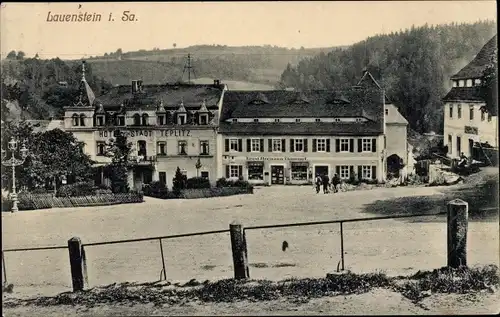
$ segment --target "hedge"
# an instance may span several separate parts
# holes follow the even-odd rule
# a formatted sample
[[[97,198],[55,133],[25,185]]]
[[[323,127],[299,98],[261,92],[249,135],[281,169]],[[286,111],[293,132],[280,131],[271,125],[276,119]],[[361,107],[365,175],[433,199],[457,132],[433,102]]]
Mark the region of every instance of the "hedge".
[[[129,192],[131,193],[108,194],[71,197],[55,197],[51,194],[36,194],[22,193],[18,195],[18,206],[19,210],[29,210],[55,208],[76,207],[98,206],[131,203],[139,203],[144,201],[142,193],[136,192]],[[6,201],[2,200],[2,211],[10,211],[12,207],[12,202],[10,199]]]
[[[173,191],[170,191],[165,188],[160,191],[145,191],[143,195],[163,199],[193,199],[202,198],[219,197],[236,195],[243,194],[253,194],[253,187],[212,187],[214,188],[209,188],[187,189],[181,190],[180,194],[176,195]]]

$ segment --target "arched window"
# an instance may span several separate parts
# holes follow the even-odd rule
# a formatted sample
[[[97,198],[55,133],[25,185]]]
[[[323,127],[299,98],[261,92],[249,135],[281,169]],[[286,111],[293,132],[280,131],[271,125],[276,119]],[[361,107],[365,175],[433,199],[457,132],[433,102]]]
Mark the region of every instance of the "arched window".
[[[146,156],[147,154],[147,148],[146,141],[141,140],[139,141],[138,142],[138,156]]]
[[[78,114],[73,114],[72,117],[72,122],[73,126],[78,126],[79,124],[79,118]]]
[[[80,126],[85,126],[85,116],[84,114],[80,114]]]
[[[141,118],[139,114],[135,113],[137,114],[134,114],[133,119],[134,117],[134,125],[140,125],[141,121],[140,123]]]
[[[148,118],[149,118],[148,114],[144,113],[142,116],[142,125],[148,125]]]

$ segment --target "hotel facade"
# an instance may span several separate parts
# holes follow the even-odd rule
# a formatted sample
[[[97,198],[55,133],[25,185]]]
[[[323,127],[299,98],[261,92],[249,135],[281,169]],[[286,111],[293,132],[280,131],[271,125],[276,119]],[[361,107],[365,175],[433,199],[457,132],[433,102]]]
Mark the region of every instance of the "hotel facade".
[[[77,139],[85,143],[85,152],[96,162],[98,167],[102,167],[111,162],[108,152],[108,145],[118,131],[127,135],[127,141],[132,143],[132,153],[129,157],[132,168],[129,172],[129,184],[131,189],[141,189],[143,185],[158,180],[171,188],[174,175],[178,166],[187,177],[199,176],[209,179],[211,183],[215,184],[217,173],[217,146],[216,146],[219,111],[226,86],[216,81],[209,85],[177,84],[153,85],[143,85],[141,81],[132,81],[132,85],[125,85],[114,87],[107,93],[96,98],[91,88],[86,81],[84,73],[81,82],[79,100],[74,104],[65,108],[64,129],[74,134]],[[110,183],[103,167],[96,179],[96,183]]]
[[[451,77],[452,83],[452,88],[443,99],[444,103],[444,142],[448,147],[448,155],[452,158],[458,158],[462,152],[468,157],[476,157],[480,156],[478,152],[485,147],[491,147],[498,150],[498,110],[491,107],[487,107],[485,101],[480,92],[480,87],[484,71],[497,57],[497,37],[496,35],[486,43],[473,60],[456,74]]]
[[[218,144],[220,159],[218,163],[218,177],[235,178],[242,178],[256,184],[304,184],[312,182],[315,176],[326,174],[331,178],[336,172],[343,180],[353,176],[360,179],[384,181],[387,169],[386,132],[386,116],[389,110],[385,105],[385,92],[369,73],[365,73],[357,85],[346,91],[309,91],[305,92],[285,91],[229,91],[225,93],[221,111]],[[401,160],[407,160],[406,125],[404,117],[398,126],[404,126],[404,140],[400,145],[399,153],[403,153]],[[390,110],[398,112],[393,106]]]

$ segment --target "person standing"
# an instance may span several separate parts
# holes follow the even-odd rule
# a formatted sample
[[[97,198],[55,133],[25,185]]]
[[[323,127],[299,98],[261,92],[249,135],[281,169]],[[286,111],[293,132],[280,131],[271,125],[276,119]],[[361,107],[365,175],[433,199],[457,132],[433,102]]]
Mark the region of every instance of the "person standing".
[[[322,180],[319,174],[317,174],[315,182],[316,186],[316,193],[318,194],[320,190],[322,182]]]
[[[332,179],[332,184],[334,192],[335,193],[339,192],[338,191],[338,188],[340,183],[340,179],[338,175],[338,174],[335,173]]]
[[[328,188],[330,180],[327,174],[324,174],[322,178],[323,190],[324,194],[327,194],[328,192]]]

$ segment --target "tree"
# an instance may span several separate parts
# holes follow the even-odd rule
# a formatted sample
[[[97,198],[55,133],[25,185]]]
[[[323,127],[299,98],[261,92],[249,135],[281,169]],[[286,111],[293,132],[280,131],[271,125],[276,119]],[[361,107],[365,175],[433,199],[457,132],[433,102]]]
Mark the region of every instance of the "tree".
[[[116,139],[111,139],[107,146],[108,151],[107,155],[112,157],[112,163],[106,166],[107,172],[111,177],[111,188],[114,193],[125,193],[130,191],[128,183],[128,172],[130,168],[130,164],[128,158],[132,150],[132,143],[128,142],[126,136],[118,130],[115,134]]]
[[[9,52],[6,58],[9,59],[16,59],[17,54],[16,51],[13,50]]]
[[[483,75],[480,87],[480,92],[482,96],[486,103],[485,109],[492,115],[496,116],[498,112],[498,84],[497,63],[496,59],[491,63],[489,64],[483,73]]]
[[[174,178],[173,179],[173,191],[176,196],[179,197],[182,190],[186,188],[187,177],[182,173],[179,167],[177,167]]]
[[[19,51],[17,54],[17,57],[15,57],[19,60],[23,60],[25,57],[25,53],[23,51]]]
[[[176,48],[177,44],[175,43],[173,43],[173,47]]]

